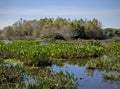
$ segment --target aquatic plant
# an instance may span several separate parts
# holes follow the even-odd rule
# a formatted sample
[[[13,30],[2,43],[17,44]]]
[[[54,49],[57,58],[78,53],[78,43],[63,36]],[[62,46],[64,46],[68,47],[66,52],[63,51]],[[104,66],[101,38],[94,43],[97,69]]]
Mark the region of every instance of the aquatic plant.
[[[0,65],[0,84],[3,83],[14,83],[22,81],[21,80],[22,74],[23,76],[24,71],[21,67],[17,66],[13,66],[10,64],[4,64]]]
[[[103,58],[90,59],[86,64],[86,67],[90,69],[96,69],[97,68],[102,69],[106,70],[104,69],[109,70],[113,70],[120,71],[120,58],[119,57],[113,58],[109,58],[109,57],[105,59]]]
[[[113,80],[120,80],[120,73],[113,71],[114,72],[105,73],[103,74],[103,78]]]
[[[51,55],[52,57],[63,58],[68,58],[66,59],[73,58],[81,58],[92,57],[96,57],[102,55],[104,52],[103,48],[98,46],[91,46],[89,45],[83,46],[68,44],[54,44],[49,47],[53,50],[49,50],[51,51]]]
[[[88,40],[88,44],[95,46],[102,46],[100,41],[98,40]]]
[[[38,66],[43,65],[50,65],[51,63],[51,59],[56,58],[63,58],[67,59],[80,58],[97,57],[103,54],[104,52],[104,51],[103,47],[99,46],[89,45],[82,46],[70,44],[64,44],[54,43],[50,45],[40,45],[39,42],[35,41],[31,41],[17,40],[19,41],[15,41],[11,44],[0,44],[0,56],[4,59],[18,59],[22,60],[25,64],[30,65],[34,65]]]
[[[120,55],[120,42],[116,43],[117,42],[113,43],[110,49],[111,52],[113,53],[113,51],[115,55]]]
[[[74,77],[74,75],[69,74],[71,73],[66,72],[65,74],[61,71],[60,73],[56,73],[51,70],[50,71],[50,67],[45,67],[41,69],[38,67],[34,67],[26,66],[22,65],[24,66],[22,67],[18,65],[22,63],[18,60],[6,59],[0,64],[0,88],[5,89],[6,87],[6,89],[10,88],[14,89],[18,88],[16,89],[25,89],[23,88],[28,89],[53,89],[57,88],[58,89],[62,88],[69,89],[67,88],[71,89],[75,88],[77,85],[77,81]],[[24,77],[27,73],[27,76],[30,76],[37,82],[34,84],[30,82],[31,80],[25,78],[27,77]],[[37,68],[37,72],[36,70]],[[26,83],[27,81],[27,85]]]
[[[13,59],[6,59],[2,61],[2,64],[6,65],[7,63],[7,65],[16,66],[23,67],[23,62],[19,61],[21,60]]]
[[[75,76],[68,73],[69,72],[64,73],[61,71],[58,73],[56,73],[48,69],[44,69],[46,70],[38,70],[41,72],[37,74],[39,75],[34,76],[34,78],[39,82],[35,85],[31,85],[31,84],[27,87],[30,89],[75,89],[77,85],[77,80],[73,77]]]
[[[26,89],[25,85],[22,81],[22,83],[4,83],[0,84],[0,89]]]

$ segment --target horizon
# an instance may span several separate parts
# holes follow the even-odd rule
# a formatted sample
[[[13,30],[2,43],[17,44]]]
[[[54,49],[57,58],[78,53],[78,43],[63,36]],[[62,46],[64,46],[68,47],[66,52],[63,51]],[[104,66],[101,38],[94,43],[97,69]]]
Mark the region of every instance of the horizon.
[[[25,20],[31,20],[38,19],[36,20],[47,17],[48,18],[55,18],[59,17],[69,19],[67,18],[74,19],[85,19],[89,20],[95,18],[102,22],[103,26],[102,28],[115,28],[120,29],[120,4],[119,6],[120,1],[118,0],[90,0],[92,1],[86,0],[74,0],[74,3],[73,0],[55,0],[51,1],[47,0],[38,0],[34,1],[30,0],[20,0],[22,1],[15,0],[11,0],[11,2],[8,0],[1,0],[0,3],[0,29],[2,29],[7,26],[9,26],[13,24],[21,18]]]

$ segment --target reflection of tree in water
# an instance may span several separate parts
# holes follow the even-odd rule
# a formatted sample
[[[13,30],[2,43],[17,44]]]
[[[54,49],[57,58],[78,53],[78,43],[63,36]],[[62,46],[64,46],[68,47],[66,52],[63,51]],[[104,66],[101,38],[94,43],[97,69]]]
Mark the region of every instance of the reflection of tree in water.
[[[87,67],[85,71],[87,75],[93,77],[94,75],[95,70],[91,69],[87,69]]]
[[[102,82],[105,83],[109,83],[110,85],[114,85],[114,89],[120,89],[120,85],[119,87],[120,83],[120,81],[117,81],[105,79],[103,78]]]
[[[58,66],[62,66],[61,67],[65,65],[65,64],[76,65],[81,66],[79,67],[84,66],[85,66],[87,60],[79,59],[55,59],[51,58],[53,59],[52,62],[54,64]]]
[[[81,67],[81,66],[85,66],[87,60],[83,59],[68,59],[70,60],[65,60],[64,63],[67,63],[73,65],[77,65]]]

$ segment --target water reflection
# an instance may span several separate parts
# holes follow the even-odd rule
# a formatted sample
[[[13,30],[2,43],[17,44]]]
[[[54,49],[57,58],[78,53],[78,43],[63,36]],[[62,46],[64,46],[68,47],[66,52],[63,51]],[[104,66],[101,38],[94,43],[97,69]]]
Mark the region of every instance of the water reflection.
[[[76,79],[77,77],[79,84],[77,88],[78,89],[116,89],[114,88],[120,89],[120,81],[110,81],[103,79],[102,74],[106,72],[105,71],[95,70],[86,69],[86,67],[82,66],[82,67],[77,65],[65,64],[62,66],[52,65],[51,70],[55,71],[56,72],[62,71],[61,70],[65,72],[66,71],[67,71],[71,74],[75,74],[74,75]]]
[[[33,86],[38,84],[37,80],[36,80],[29,75],[25,74],[22,78],[23,78],[23,81],[25,81],[26,89],[28,89],[29,84],[30,85]]]

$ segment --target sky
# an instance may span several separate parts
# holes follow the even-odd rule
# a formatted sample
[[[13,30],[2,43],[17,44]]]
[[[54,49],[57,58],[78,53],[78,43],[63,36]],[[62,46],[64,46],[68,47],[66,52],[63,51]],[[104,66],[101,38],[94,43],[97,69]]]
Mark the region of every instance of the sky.
[[[103,24],[102,27],[105,28],[120,28],[120,0],[0,0],[0,29],[2,29],[6,26],[12,25],[13,24],[21,18],[25,20],[31,20],[43,18],[47,17],[48,18],[55,18],[60,17],[74,19],[85,19],[90,20],[94,18],[98,19]]]

